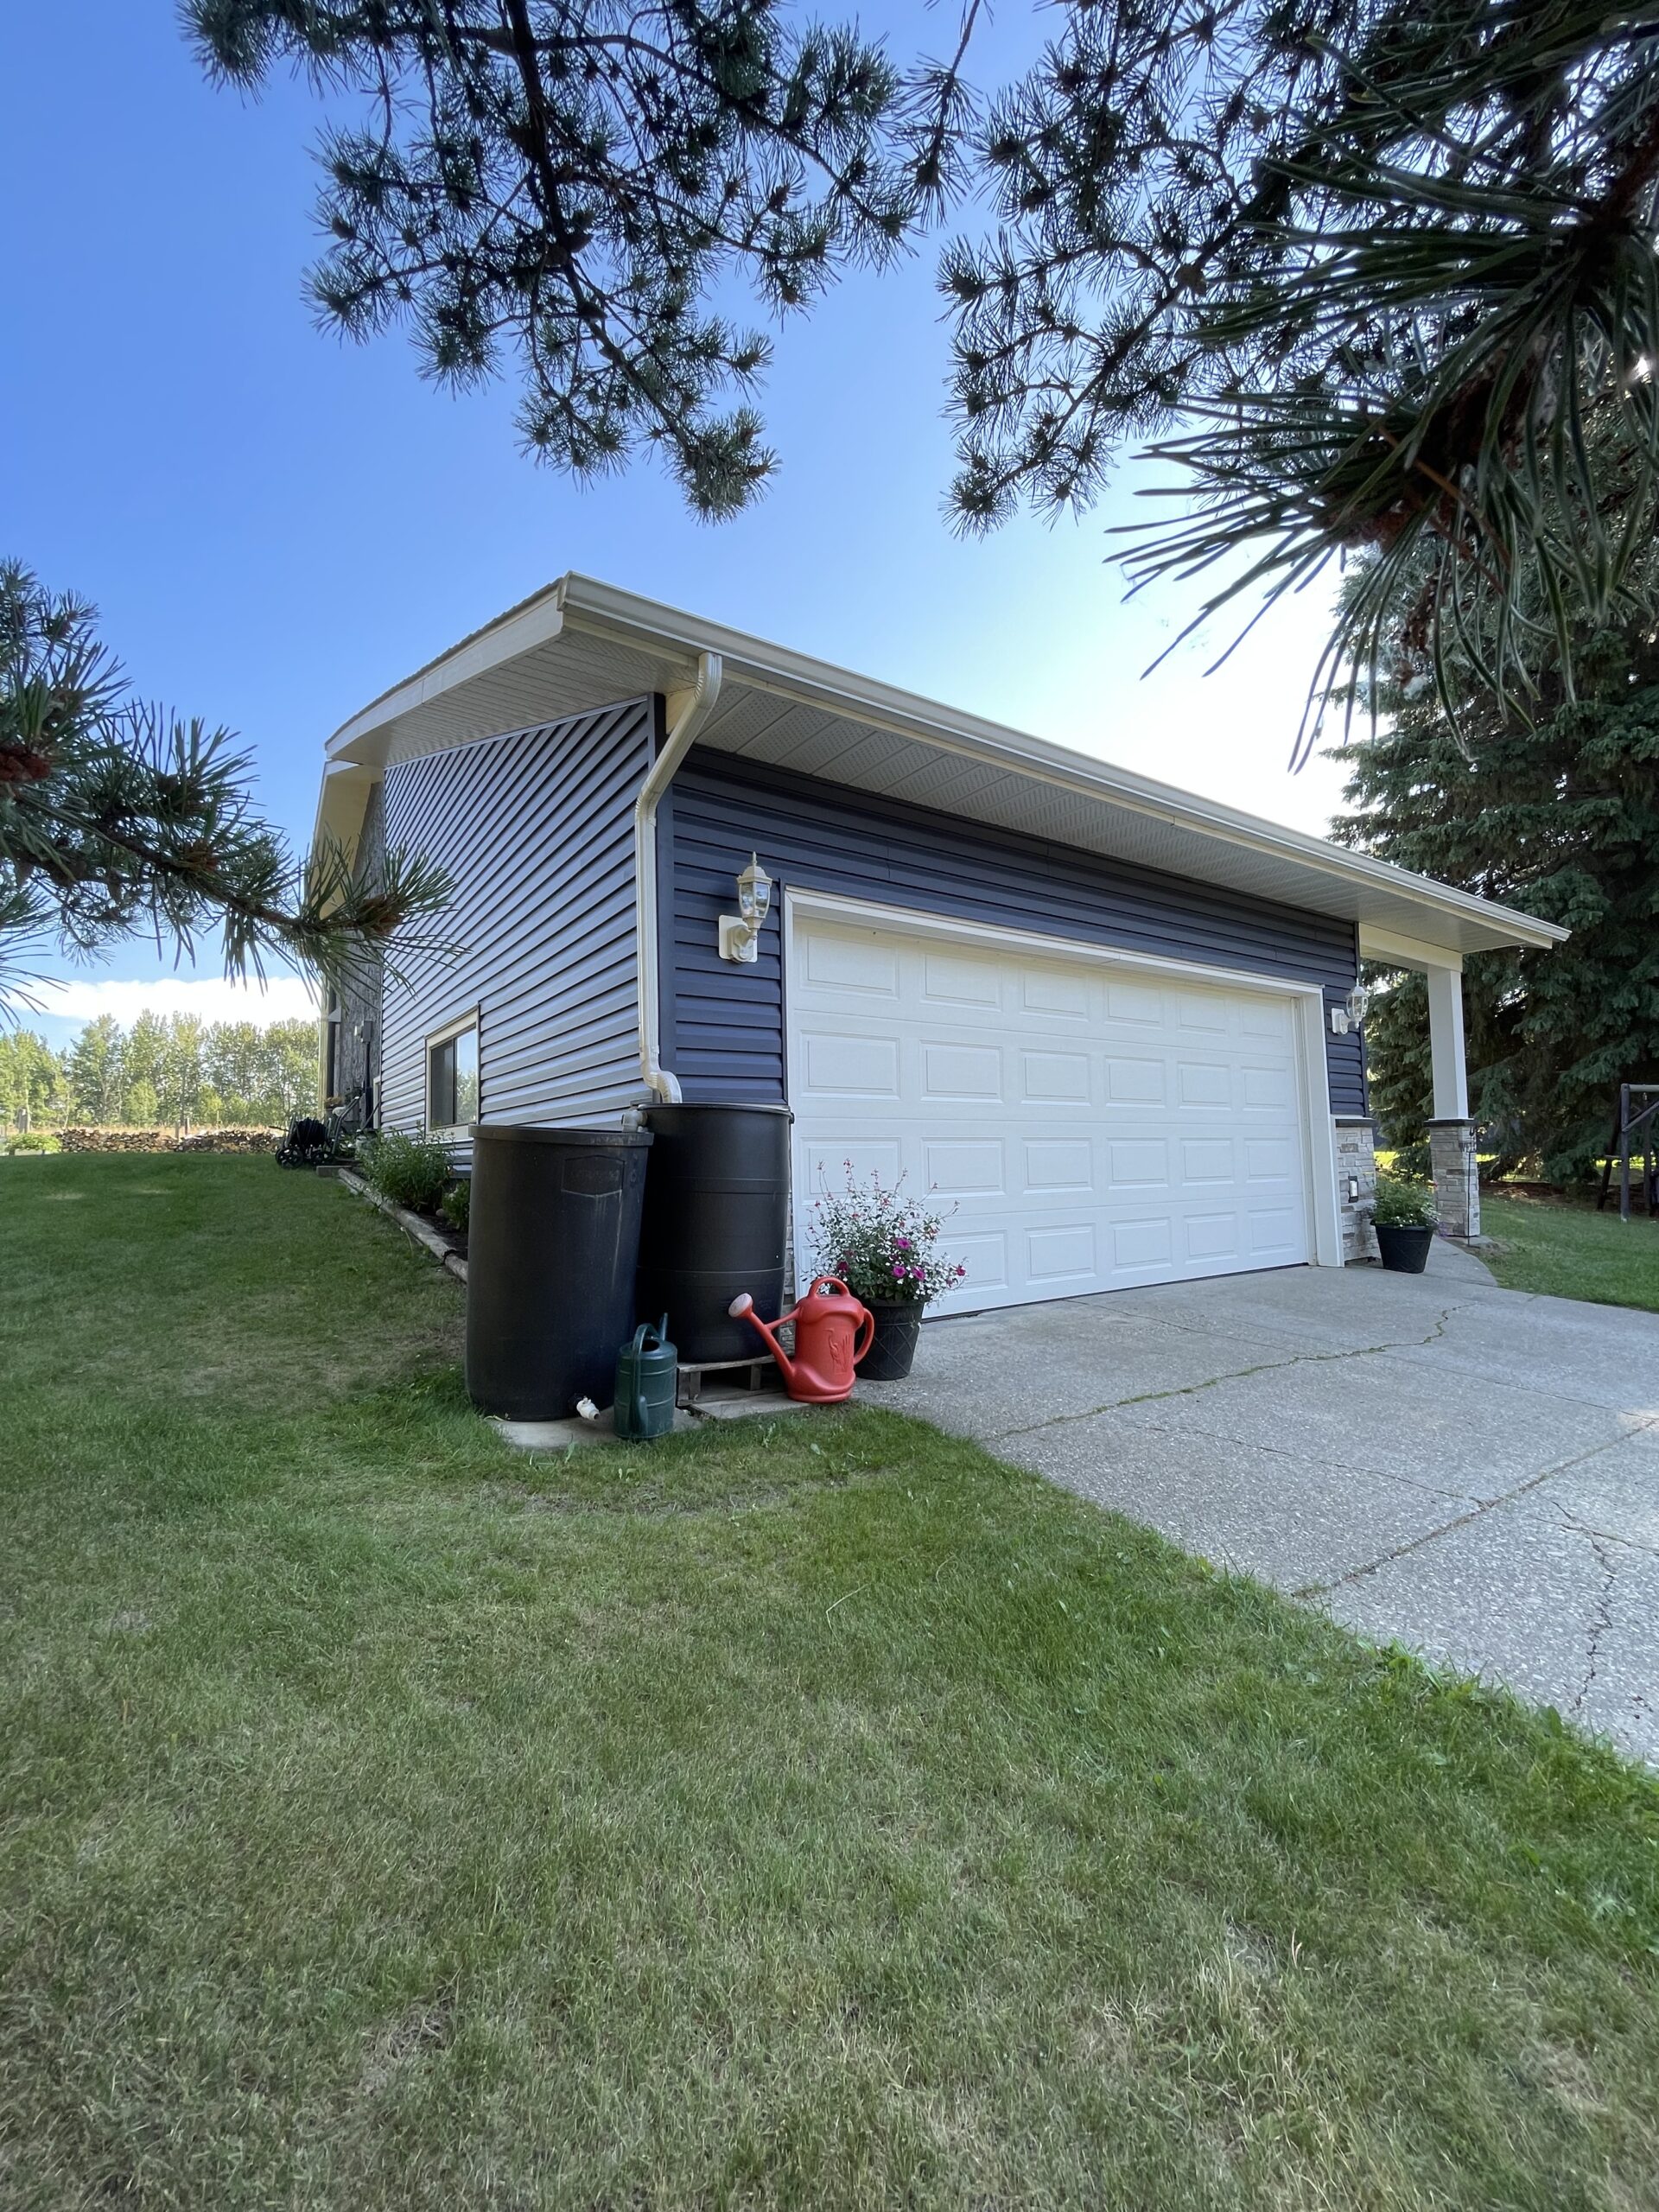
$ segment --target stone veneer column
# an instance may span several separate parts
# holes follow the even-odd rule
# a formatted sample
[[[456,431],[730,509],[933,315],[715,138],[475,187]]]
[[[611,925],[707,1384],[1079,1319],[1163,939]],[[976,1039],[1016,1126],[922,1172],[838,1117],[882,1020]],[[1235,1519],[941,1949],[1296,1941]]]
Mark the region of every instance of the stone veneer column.
[[[1433,1119],[1427,1123],[1431,1164],[1441,1233],[1454,1241],[1469,1242],[1480,1237],[1480,1206],[1475,1124],[1468,1119]]]
[[[1369,1209],[1376,1195],[1375,1127],[1368,1117],[1335,1116],[1338,1188],[1344,1262],[1377,1258],[1377,1248]],[[1351,1180],[1357,1185],[1357,1196],[1350,1196]]]

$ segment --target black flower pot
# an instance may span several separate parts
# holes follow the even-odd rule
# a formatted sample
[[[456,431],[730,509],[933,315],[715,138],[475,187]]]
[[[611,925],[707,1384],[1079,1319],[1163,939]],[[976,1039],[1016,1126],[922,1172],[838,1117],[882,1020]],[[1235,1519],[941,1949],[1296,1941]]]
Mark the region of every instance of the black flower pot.
[[[924,1307],[919,1300],[867,1302],[875,1325],[869,1348],[857,1366],[860,1378],[873,1381],[901,1381],[911,1374]]]
[[[1375,1224],[1375,1230],[1383,1268],[1397,1272],[1419,1273],[1425,1271],[1435,1230],[1432,1225],[1403,1225]]]

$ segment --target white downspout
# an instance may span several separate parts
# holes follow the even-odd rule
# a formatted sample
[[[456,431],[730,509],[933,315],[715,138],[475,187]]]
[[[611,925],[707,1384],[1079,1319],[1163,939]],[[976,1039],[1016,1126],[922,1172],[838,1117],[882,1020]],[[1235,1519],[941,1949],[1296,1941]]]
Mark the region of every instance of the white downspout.
[[[719,698],[723,664],[718,653],[699,652],[695,685],[665,735],[664,744],[639,790],[634,810],[637,995],[639,1058],[644,1083],[655,1097],[665,1103],[679,1103],[682,1094],[677,1077],[660,1064],[660,994],[656,829],[658,804],[680,763]]]

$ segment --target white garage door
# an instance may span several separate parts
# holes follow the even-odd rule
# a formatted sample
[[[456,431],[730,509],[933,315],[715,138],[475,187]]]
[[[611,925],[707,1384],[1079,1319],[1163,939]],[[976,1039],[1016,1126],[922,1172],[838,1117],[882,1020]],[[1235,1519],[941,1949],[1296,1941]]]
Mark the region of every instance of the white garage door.
[[[845,1162],[956,1207],[946,1237],[969,1273],[949,1306],[986,1307],[1306,1262],[1310,1257],[1296,1027],[1291,1001],[1281,995],[1167,979],[1150,972],[866,927],[797,913],[788,979],[791,1098],[795,1109],[797,1217],[805,1236],[813,1194],[843,1183]]]

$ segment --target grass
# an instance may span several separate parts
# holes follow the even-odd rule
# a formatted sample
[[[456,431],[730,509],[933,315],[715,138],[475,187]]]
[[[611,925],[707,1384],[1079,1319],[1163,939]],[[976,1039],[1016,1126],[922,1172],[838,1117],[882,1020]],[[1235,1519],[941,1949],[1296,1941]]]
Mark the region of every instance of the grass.
[[[1499,1196],[1484,1188],[1481,1198],[1483,1232],[1498,1240],[1500,1249],[1485,1256],[1498,1282],[1509,1288],[1659,1312],[1659,1225],[1638,1211],[1627,1224],[1619,1218],[1615,1198],[1608,1210],[1597,1213],[1592,1204]]]
[[[1659,2202],[1659,1796],[1651,1779],[1508,1700],[1427,1675],[927,1427],[870,1411],[736,1424],[655,1447],[537,1464],[508,1455],[464,1405],[456,1373],[460,1294],[385,1221],[331,1185],[233,1157],[48,1159],[7,1179],[0,1301],[4,1541],[0,1546],[0,2195],[10,2212],[117,2203],[173,2208],[1117,2207],[1631,2208]]]

